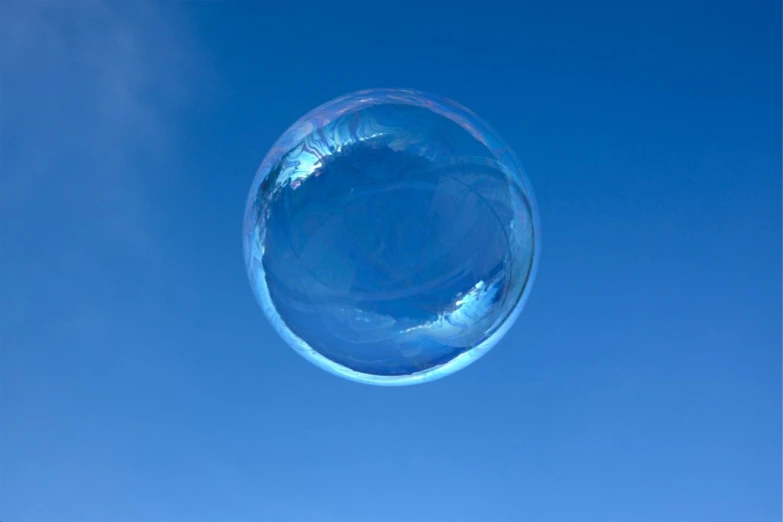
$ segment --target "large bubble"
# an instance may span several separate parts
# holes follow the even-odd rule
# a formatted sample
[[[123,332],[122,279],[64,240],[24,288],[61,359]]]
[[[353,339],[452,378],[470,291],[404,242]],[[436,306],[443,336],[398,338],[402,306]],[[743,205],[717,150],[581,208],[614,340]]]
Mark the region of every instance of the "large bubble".
[[[524,304],[534,276],[539,244],[536,208],[532,190],[515,155],[487,125],[469,110],[446,98],[409,90],[378,89],[356,92],[328,102],[302,117],[279,138],[262,162],[250,190],[244,221],[244,253],[249,280],[262,309],[279,335],[302,356],[329,372],[352,380],[379,385],[414,384],[443,377],[469,365],[490,350],[508,331]]]

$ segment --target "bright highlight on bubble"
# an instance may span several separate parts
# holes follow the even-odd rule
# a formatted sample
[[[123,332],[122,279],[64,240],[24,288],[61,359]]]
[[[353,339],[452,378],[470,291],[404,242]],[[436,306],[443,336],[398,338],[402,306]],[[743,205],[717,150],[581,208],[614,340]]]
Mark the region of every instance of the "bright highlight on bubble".
[[[328,102],[302,117],[280,137],[264,159],[251,186],[244,219],[244,255],[251,286],[263,310],[275,330],[295,351],[322,368],[347,379],[379,385],[414,384],[443,377],[467,366],[490,350],[514,323],[529,293],[538,258],[538,219],[532,190],[515,155],[485,123],[469,110],[446,98],[409,90],[379,89],[357,92]]]

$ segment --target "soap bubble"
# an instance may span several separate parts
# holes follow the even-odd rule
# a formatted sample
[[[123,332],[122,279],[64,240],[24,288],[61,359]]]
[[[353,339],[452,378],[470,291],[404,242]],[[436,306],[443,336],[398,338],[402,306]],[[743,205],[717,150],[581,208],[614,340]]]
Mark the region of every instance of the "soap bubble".
[[[330,101],[302,117],[280,137],[264,159],[251,186],[244,219],[244,255],[251,286],[264,312],[279,335],[298,353],[325,370],[355,381],[380,385],[414,384],[442,377],[467,366],[490,350],[514,323],[529,293],[537,262],[539,243],[536,207],[531,188],[515,155],[484,122],[469,110],[448,99],[411,90],[379,89],[356,92]]]

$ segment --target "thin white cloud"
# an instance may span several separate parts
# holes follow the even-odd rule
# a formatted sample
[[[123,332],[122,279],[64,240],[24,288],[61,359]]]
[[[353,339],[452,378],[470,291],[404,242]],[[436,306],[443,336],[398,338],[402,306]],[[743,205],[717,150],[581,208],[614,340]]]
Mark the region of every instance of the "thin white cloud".
[[[79,213],[89,213],[133,249],[151,249],[154,241],[145,191],[155,180],[145,176],[145,165],[161,158],[167,146],[166,106],[184,94],[183,59],[185,52],[173,26],[158,6],[144,2],[109,2],[105,0],[14,0],[4,3],[2,49],[3,96],[2,101],[2,201],[13,209],[35,203],[44,193],[55,192],[61,197],[55,204],[78,206]]]
[[[86,310],[73,313],[94,315],[101,302],[90,296],[101,277],[101,270],[120,256],[135,259],[140,265],[165,263],[165,245],[157,232],[155,198],[165,187],[175,185],[176,158],[170,127],[171,118],[191,95],[193,44],[175,11],[177,3],[148,0],[5,0],[0,6],[0,310],[27,319],[43,300],[65,298],[82,302]],[[81,290],[73,293],[78,280]]]

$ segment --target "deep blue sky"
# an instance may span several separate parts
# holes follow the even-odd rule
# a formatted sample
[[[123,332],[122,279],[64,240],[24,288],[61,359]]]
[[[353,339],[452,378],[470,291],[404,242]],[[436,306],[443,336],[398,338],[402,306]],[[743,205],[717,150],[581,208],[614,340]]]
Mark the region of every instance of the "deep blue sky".
[[[0,179],[0,520],[13,522],[778,522],[781,512],[781,17],[779,2],[659,1],[454,2],[446,9],[429,2],[267,2],[215,1],[5,0],[0,7],[2,93]],[[246,192],[265,151],[293,120],[322,102],[355,89],[381,86],[418,88],[449,96],[479,113],[516,149],[534,185],[541,209],[543,247],[539,274],[528,305],[507,338],[480,362],[445,380],[409,388],[375,388],[337,379],[309,364],[277,339],[252,297],[242,264],[241,227]]]

